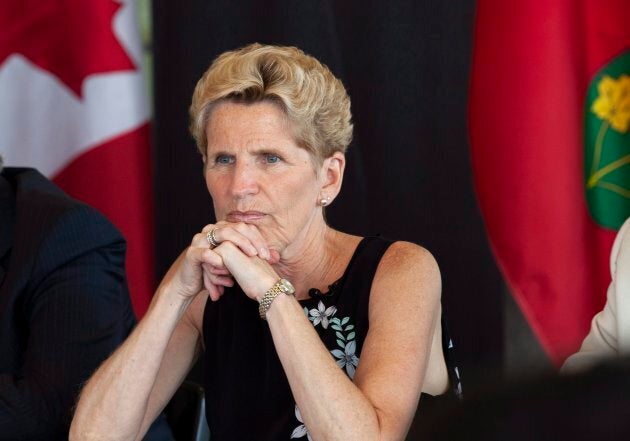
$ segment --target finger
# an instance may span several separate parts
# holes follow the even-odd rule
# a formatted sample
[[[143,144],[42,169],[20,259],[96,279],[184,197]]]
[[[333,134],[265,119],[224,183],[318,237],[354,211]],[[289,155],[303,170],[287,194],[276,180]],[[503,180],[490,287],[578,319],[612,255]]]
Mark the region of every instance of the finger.
[[[230,275],[230,271],[225,268],[218,268],[211,266],[210,265],[208,270],[211,274],[222,275]]]
[[[233,279],[231,275],[227,270],[223,269],[216,269],[217,273],[213,272],[214,267],[203,263],[204,276],[204,280],[215,285],[233,286]]]
[[[211,287],[207,289],[209,296],[212,301],[218,301],[221,296],[221,292],[219,292],[218,287],[212,286]]]
[[[237,223],[230,223],[221,221],[214,226],[215,236],[219,242],[227,241],[231,241],[241,248],[242,251],[250,257],[256,255],[266,260],[270,259],[269,249],[257,226],[243,222]],[[253,248],[253,249],[243,244],[248,242]],[[238,238],[240,234],[245,240],[245,242]]]
[[[225,268],[223,260],[219,254],[208,248],[204,247],[189,247],[189,252],[186,254],[191,256],[189,257],[203,265],[207,265],[218,268]]]
[[[221,259],[221,265],[219,266],[207,263],[202,263],[202,266],[203,270],[211,274],[224,275],[230,275],[230,274],[229,270],[225,267],[224,263]],[[210,251],[216,254],[217,254],[215,249],[214,249]],[[220,255],[218,256],[222,259]]]
[[[199,278],[201,272],[203,272],[203,265],[206,264],[219,268],[224,267],[222,257],[206,248],[191,247],[187,248],[183,254],[183,258],[179,273],[186,279],[190,281],[195,278]]]
[[[237,223],[235,229],[242,234],[247,237],[258,252],[258,256],[266,260],[270,259],[269,249],[266,241],[263,237],[258,227],[254,225],[241,222],[242,223]]]
[[[259,254],[256,247],[247,236],[241,233],[246,229],[241,227],[241,231],[238,231],[235,226],[238,224],[226,224],[227,226],[220,228],[215,228],[209,231],[214,231],[214,240],[220,244],[224,242],[230,242],[236,245],[242,252],[251,257]],[[193,236],[192,246],[201,248],[204,247],[214,249],[208,239],[208,232],[202,232]]]
[[[208,292],[210,297],[213,301],[217,301],[220,297],[222,293],[222,290],[219,290],[217,285],[214,284],[208,274],[204,272],[203,278],[204,284],[204,286]]]
[[[280,260],[280,252],[274,249],[269,249],[270,257],[268,260],[268,263],[272,265],[273,265],[279,262]]]
[[[216,301],[220,299],[220,298],[224,293],[225,287],[221,285],[213,285],[212,289],[210,290],[205,290],[208,294],[212,301]]]
[[[221,267],[217,267],[213,265],[206,263],[202,263],[202,267],[204,272],[208,272],[210,274],[226,275],[230,274],[228,269],[222,265]]]
[[[249,236],[243,234],[243,227],[240,231],[233,227],[229,226],[215,230],[215,236],[220,243],[226,242],[230,242],[237,246],[243,253],[251,257],[252,256],[258,255],[258,250],[256,246],[252,241]]]
[[[219,268],[224,268],[222,257],[208,248],[202,248],[188,247],[184,255],[183,265],[181,267],[179,272],[181,281],[187,286],[191,287],[202,282],[202,275],[206,272],[204,269],[204,265]]]
[[[234,286],[234,280],[232,277],[222,276],[210,276],[210,279],[215,286],[230,287]]]
[[[194,235],[192,240],[191,242],[191,246],[199,248],[208,248],[210,249],[214,248],[210,243],[208,240],[208,233],[206,232],[202,232]]]
[[[213,230],[217,230],[223,226],[224,227],[232,224],[222,221],[215,224],[208,224],[203,227],[200,233],[196,234],[193,238],[193,244],[196,246],[207,246],[213,249],[213,247],[208,238],[208,234],[212,232]],[[217,242],[221,242],[218,239]]]

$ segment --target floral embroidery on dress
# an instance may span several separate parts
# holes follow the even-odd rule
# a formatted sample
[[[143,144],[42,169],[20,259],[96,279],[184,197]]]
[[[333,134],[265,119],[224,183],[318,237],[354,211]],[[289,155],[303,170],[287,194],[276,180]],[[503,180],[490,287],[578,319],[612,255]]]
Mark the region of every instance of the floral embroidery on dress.
[[[355,340],[356,334],[354,330],[354,325],[349,323],[351,317],[344,317],[343,319],[335,318],[330,320],[332,329],[336,331],[336,342],[341,349],[335,349],[330,352],[336,359],[337,365],[341,368],[345,368],[347,374],[352,380],[360,358],[356,354],[356,342]]]
[[[321,322],[322,327],[327,330],[329,323],[329,319],[336,313],[337,309],[334,305],[326,308],[322,301],[319,301],[317,309],[313,308],[314,309],[309,310],[305,307],[304,309],[309,319],[315,327]]]
[[[336,360],[338,367],[345,368],[348,375],[351,379],[354,377],[356,367],[358,364],[359,358],[355,355],[356,345],[356,341],[351,341],[345,346],[344,351],[337,349],[330,352],[338,359]]]
[[[332,331],[335,331],[336,341],[339,348],[330,351],[340,369],[345,369],[346,374],[352,379],[359,361],[359,357],[356,353],[356,333],[354,329],[354,325],[350,323],[350,317],[339,318],[334,316],[338,309],[334,306],[326,308],[322,301],[319,301],[317,308],[309,309],[304,306],[304,312],[315,328],[321,323],[322,328],[328,330],[329,324]],[[312,441],[311,437],[307,430],[302,418],[300,411],[296,403],[295,410],[295,417],[300,424],[293,431],[291,435],[291,439],[307,436],[309,441]]]
[[[305,436],[306,435],[308,439],[308,441],[312,441],[312,439],[306,428],[306,426],[304,425],[300,411],[297,405],[295,405],[295,416],[298,421],[302,424],[295,428],[293,431],[291,435],[291,439],[296,438],[301,438]]]

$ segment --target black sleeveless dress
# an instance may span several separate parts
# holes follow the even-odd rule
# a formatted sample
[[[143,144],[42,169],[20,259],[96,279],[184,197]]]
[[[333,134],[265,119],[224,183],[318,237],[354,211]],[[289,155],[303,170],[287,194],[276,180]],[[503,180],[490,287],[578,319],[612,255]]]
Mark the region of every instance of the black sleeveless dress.
[[[289,440],[294,439],[310,440],[275,349],[267,323],[258,317],[258,303],[248,298],[236,285],[225,293],[218,302],[208,301],[204,312],[203,329],[205,344],[205,371],[206,413],[213,441]],[[366,237],[360,242],[342,278],[331,286],[328,293],[318,293],[300,303],[319,336],[341,369],[352,379],[359,361],[363,343],[368,331],[368,306],[372,280],[381,257],[392,242],[380,237]],[[459,372],[452,362],[453,346],[443,317],[443,346],[451,383],[450,394],[461,396]]]

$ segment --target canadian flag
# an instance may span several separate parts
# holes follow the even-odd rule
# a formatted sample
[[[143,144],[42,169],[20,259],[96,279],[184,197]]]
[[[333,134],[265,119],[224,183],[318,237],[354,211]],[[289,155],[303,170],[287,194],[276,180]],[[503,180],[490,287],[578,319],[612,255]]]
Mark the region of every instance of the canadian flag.
[[[37,168],[73,196],[97,208],[119,228],[127,240],[127,272],[134,310],[141,317],[149,304],[154,284],[153,271],[153,205],[152,200],[149,113],[141,61],[142,54],[134,0],[4,0],[0,12],[0,152],[7,166],[25,166]]]

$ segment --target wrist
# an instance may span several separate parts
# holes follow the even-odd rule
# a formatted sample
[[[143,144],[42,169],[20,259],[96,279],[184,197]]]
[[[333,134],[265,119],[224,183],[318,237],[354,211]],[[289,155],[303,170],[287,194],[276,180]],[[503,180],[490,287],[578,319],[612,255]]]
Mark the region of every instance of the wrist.
[[[275,277],[267,275],[260,281],[259,286],[261,287],[258,291],[254,299],[260,304],[268,290],[281,278],[278,276]]]
[[[293,296],[295,292],[295,289],[291,283],[286,279],[280,278],[266,291],[259,302],[259,314],[262,320],[266,320],[266,315],[272,305],[274,301],[278,296],[282,296],[287,295]]]
[[[154,296],[152,304],[161,305],[170,309],[176,309],[183,312],[191,302],[194,296],[186,295],[175,288],[169,283],[167,284],[163,284],[159,286]]]

